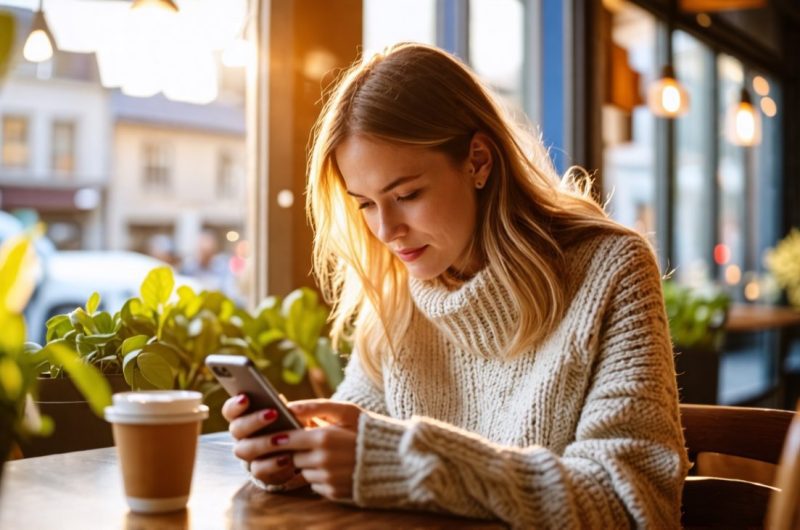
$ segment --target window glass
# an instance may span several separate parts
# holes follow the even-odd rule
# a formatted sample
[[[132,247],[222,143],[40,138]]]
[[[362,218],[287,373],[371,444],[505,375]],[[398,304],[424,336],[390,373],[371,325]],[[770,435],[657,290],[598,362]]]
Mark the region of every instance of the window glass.
[[[731,138],[733,125],[732,118],[732,110],[739,101],[744,83],[744,68],[741,62],[731,56],[720,54],[717,60],[717,69],[719,81],[718,98],[719,103],[718,114],[721,126],[718,138],[719,159],[717,176],[720,198],[720,213],[715,258],[721,269],[722,278],[727,283],[734,286],[740,285],[745,264],[745,246],[746,214],[745,147],[732,143]]]
[[[74,121],[64,121],[58,120],[53,123],[52,146],[52,155],[51,168],[58,174],[72,175],[75,171],[75,137],[76,129]]]
[[[29,157],[28,118],[24,116],[5,115],[2,120],[2,165],[8,168],[23,168],[29,166]]]
[[[674,211],[674,260],[675,275],[681,281],[694,284],[701,284],[712,275],[711,256],[715,229],[712,209],[713,177],[712,142],[715,137],[715,117],[712,107],[712,82],[713,55],[707,47],[684,32],[676,31],[673,37],[674,66],[677,77],[690,95],[688,112],[675,121],[676,148],[676,189]]]
[[[471,65],[482,78],[486,82],[510,104],[517,108],[523,108],[523,67],[524,41],[523,37],[524,7],[520,0],[470,0],[469,9],[469,57]]]
[[[436,0],[405,0],[401,2],[388,2],[384,0],[364,0],[363,7],[363,43],[364,55],[368,57],[387,46],[403,41],[410,41],[431,44],[436,44]]]
[[[655,161],[656,147],[655,130],[656,118],[642,101],[646,84],[654,79],[660,66],[655,63],[656,33],[656,20],[642,9],[627,3],[612,14],[612,43],[621,53],[617,55],[623,60],[626,68],[636,74],[631,76],[631,102],[626,107],[620,102],[605,103],[603,110],[603,129],[604,143],[602,177],[605,197],[610,197],[609,210],[613,218],[625,225],[633,228],[650,238],[655,238],[656,221],[655,202]]]
[[[247,0],[180,0],[178,13],[158,17],[159,32],[141,17],[136,21],[129,1],[44,1],[43,10],[56,44],[52,58],[39,63],[28,62],[22,53],[39,0],[0,0],[0,11],[12,15],[16,24],[12,61],[0,89],[0,217],[16,216],[20,229],[37,222],[45,224],[47,245],[54,255],[41,255],[45,273],[27,315],[30,333],[41,333],[57,293],[61,307],[83,305],[93,290],[100,293],[109,310],[136,292],[148,269],[167,262],[182,281],[202,288],[212,261],[204,259],[210,248],[215,258],[211,273],[223,278],[226,292],[237,295],[249,271],[242,263],[247,257],[247,201],[245,175],[246,146],[245,91],[248,68],[254,65],[252,46],[241,38],[256,11]],[[63,282],[63,251],[75,251],[69,258],[74,265],[70,282]],[[223,234],[205,247],[202,233],[217,229]],[[120,280],[113,269],[135,271]]]

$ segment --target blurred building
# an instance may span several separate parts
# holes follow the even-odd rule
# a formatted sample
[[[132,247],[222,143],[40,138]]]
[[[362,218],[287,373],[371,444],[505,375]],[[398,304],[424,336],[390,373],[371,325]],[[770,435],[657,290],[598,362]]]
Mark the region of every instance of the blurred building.
[[[16,36],[18,53],[11,72],[0,86],[0,209],[8,211],[27,209],[37,212],[40,219],[47,223],[49,237],[61,248],[102,248],[105,236],[102,222],[110,164],[111,122],[108,92],[100,86],[94,56],[56,51],[51,60],[37,64],[26,62],[21,56],[22,45],[32,20],[32,11],[4,7],[13,12],[18,21]]]

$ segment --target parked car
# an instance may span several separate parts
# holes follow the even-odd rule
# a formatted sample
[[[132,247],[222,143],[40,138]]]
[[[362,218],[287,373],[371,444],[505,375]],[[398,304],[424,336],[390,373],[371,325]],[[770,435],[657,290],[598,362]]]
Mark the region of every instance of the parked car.
[[[45,340],[45,325],[48,319],[55,315],[69,312],[76,308],[85,304],[88,297],[95,291],[101,295],[101,309],[113,312],[119,310],[127,299],[139,295],[139,287],[150,270],[166,264],[156,258],[130,251],[55,251],[43,261],[43,271],[42,278],[32,299],[25,311],[28,325],[29,340],[41,343]],[[198,283],[187,276],[176,275],[176,285],[187,285],[198,291]]]

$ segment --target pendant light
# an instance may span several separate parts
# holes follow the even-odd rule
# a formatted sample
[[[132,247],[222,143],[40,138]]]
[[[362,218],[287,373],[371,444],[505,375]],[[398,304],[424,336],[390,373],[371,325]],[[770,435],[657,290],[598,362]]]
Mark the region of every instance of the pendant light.
[[[743,146],[747,147],[757,145],[761,142],[761,124],[760,115],[752,103],[748,90],[744,87],[741,89],[739,101],[732,106],[728,112],[727,134],[729,141],[735,145]]]
[[[23,50],[23,55],[25,59],[31,62],[42,62],[50,59],[53,54],[52,36],[49,30],[42,8],[42,2],[40,0],[39,7],[35,14],[31,30],[26,40]]]
[[[667,30],[666,49],[667,63],[662,69],[660,77],[651,84],[648,90],[648,107],[657,116],[672,119],[685,114],[689,108],[689,96],[685,88],[676,78],[672,64],[672,44],[674,0],[671,0],[667,21]]]

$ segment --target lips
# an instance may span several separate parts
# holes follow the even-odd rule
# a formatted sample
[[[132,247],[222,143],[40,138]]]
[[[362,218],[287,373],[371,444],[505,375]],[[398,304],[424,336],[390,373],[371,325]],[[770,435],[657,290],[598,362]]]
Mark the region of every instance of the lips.
[[[425,245],[420,247],[409,249],[397,250],[396,253],[400,259],[406,262],[411,262],[419,258],[424,252],[427,249],[428,245]]]

